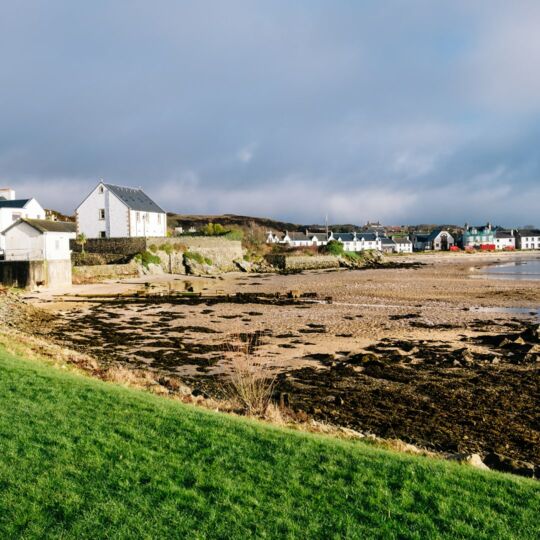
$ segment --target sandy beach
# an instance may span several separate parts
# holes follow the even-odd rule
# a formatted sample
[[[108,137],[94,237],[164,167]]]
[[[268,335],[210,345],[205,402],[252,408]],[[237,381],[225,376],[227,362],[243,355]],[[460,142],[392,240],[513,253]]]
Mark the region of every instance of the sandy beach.
[[[105,363],[117,363],[178,377],[204,394],[217,395],[228,370],[227,342],[256,333],[258,340],[255,362],[280,373],[276,393],[290,404],[291,409],[322,421],[409,441],[440,451],[496,452],[539,465],[540,461],[539,403],[540,353],[535,332],[540,304],[540,281],[492,279],[484,274],[486,265],[535,257],[539,254],[472,254],[443,254],[391,258],[393,262],[421,263],[420,267],[342,271],[316,271],[290,275],[268,274],[228,274],[215,278],[172,276],[112,283],[78,286],[69,291],[31,294],[28,301],[55,314],[53,320],[40,331],[64,345],[89,353]],[[100,301],[75,295],[129,294],[139,290],[154,296],[127,303],[104,297]],[[171,303],[169,293],[188,289],[200,291],[209,297]],[[292,292],[316,293],[316,298],[270,301],[271,294]],[[239,293],[248,295],[248,299],[230,301]]]

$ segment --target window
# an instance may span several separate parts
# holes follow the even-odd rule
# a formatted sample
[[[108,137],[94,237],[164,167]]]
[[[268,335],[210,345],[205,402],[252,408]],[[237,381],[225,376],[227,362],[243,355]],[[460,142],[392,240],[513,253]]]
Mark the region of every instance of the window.
[[[105,209],[99,209],[99,219],[101,220],[105,220]]]
[[[106,231],[100,231],[99,236],[101,238],[106,238]]]
[[[98,192],[101,194],[104,193],[104,187],[101,185],[100,184]]]
[[[61,240],[57,239],[55,241],[55,250],[58,251],[60,250],[60,241]]]
[[[157,217],[158,224],[161,224],[161,214],[158,214]]]
[[[139,222],[140,222],[140,212],[136,212],[136,221]]]

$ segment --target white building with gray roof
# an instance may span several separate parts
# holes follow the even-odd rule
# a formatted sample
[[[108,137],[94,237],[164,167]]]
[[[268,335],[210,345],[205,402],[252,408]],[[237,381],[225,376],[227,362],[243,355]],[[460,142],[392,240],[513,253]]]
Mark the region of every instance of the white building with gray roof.
[[[143,189],[119,186],[100,182],[76,209],[77,227],[77,234],[83,233],[87,238],[116,238],[139,237],[165,237],[167,233],[167,219],[166,212],[144,193]]]

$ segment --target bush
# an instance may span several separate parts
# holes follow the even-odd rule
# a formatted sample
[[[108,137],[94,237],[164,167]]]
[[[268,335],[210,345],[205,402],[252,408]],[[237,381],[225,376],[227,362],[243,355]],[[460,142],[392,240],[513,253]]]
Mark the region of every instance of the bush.
[[[188,251],[184,253],[184,258],[187,259],[192,260],[200,264],[203,264],[212,265],[212,260],[208,258],[197,252]]]
[[[244,238],[244,234],[242,230],[238,229],[232,229],[227,232],[224,236],[227,240],[242,241]]]
[[[321,252],[324,253],[336,256],[341,256],[345,253],[343,245],[340,241],[331,240],[327,245],[321,247]]]
[[[145,251],[136,255],[134,258],[135,261],[146,268],[148,268],[150,264],[160,264],[161,260],[159,256],[155,255],[149,251]]]

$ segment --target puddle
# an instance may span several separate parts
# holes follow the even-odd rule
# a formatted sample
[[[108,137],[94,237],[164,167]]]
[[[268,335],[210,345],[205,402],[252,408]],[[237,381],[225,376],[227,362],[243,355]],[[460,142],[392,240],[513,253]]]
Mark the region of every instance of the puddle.
[[[518,314],[522,314],[535,316],[540,320],[540,308],[516,307],[473,307],[469,310],[472,312],[485,313],[495,313]]]
[[[535,259],[522,260],[504,263],[486,267],[482,269],[482,275],[473,277],[487,277],[495,279],[520,280],[540,280],[540,258],[533,258]]]

